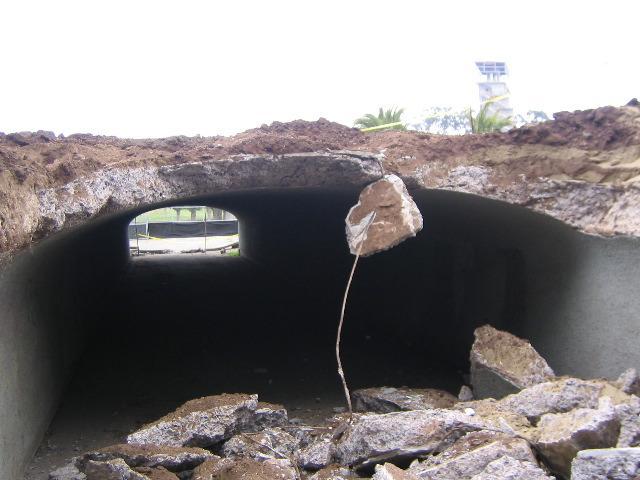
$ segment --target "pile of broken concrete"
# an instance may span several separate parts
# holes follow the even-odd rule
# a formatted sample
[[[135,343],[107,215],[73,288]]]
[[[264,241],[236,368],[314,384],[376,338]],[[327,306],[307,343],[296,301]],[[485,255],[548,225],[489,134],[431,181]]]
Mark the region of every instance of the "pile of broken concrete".
[[[276,479],[343,480],[361,478],[384,480],[413,480],[568,479],[579,480],[640,478],[640,379],[634,370],[628,370],[616,381],[558,377],[528,342],[486,325],[476,330],[471,356],[471,387],[464,386],[457,397],[442,390],[382,387],[359,390],[352,395],[356,413],[336,415],[320,425],[305,425],[289,420],[282,406],[259,402],[256,394],[223,394],[191,400],[173,412],[130,434],[125,443],[86,453],[50,475],[51,480],[197,480]]]

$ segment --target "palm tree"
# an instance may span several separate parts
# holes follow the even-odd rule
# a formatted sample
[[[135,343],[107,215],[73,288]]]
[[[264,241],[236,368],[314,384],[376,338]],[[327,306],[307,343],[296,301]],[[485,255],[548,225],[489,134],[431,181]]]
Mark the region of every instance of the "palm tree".
[[[472,133],[486,133],[499,131],[503,128],[512,125],[511,118],[502,118],[498,113],[490,114],[488,110],[489,106],[493,102],[489,101],[483,104],[475,118],[472,111],[473,110],[469,109],[468,116],[471,127]]]
[[[354,126],[362,129],[376,127],[394,123],[398,124],[387,128],[381,128],[381,130],[391,129],[404,130],[406,129],[405,125],[401,123],[401,119],[404,109],[402,108],[391,108],[385,110],[381,107],[377,116],[372,114],[367,114],[359,118],[354,122]]]

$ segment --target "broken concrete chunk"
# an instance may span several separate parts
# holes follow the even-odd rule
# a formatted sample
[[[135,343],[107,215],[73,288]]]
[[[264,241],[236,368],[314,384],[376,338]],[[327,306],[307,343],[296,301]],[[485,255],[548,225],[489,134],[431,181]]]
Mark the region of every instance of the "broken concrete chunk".
[[[620,376],[616,381],[615,386],[624,392],[628,394],[633,395],[640,396],[640,377],[637,372],[635,368],[630,368],[623,372]]]
[[[429,457],[424,461],[412,466],[409,471],[422,479],[437,480],[454,480],[469,479],[475,475],[481,474],[490,463],[496,460],[507,456],[516,460],[536,464],[536,458],[529,444],[526,440],[504,434],[486,431],[479,431],[470,433],[459,439],[448,449],[436,456]]]
[[[386,463],[383,465],[376,465],[375,469],[375,473],[371,480],[419,480],[420,477],[415,476],[411,472],[403,470],[396,466],[390,463]]]
[[[571,473],[571,480],[636,480],[640,475],[640,448],[616,448],[614,449],[589,449],[580,451],[572,462]]]
[[[140,467],[135,469],[136,472],[143,475],[150,480],[180,480],[178,476],[175,474],[162,467],[153,467],[155,468],[147,467]]]
[[[249,427],[258,432],[259,431],[271,427],[278,427],[288,423],[288,414],[286,410],[282,405],[263,402],[259,402],[254,413],[253,424]]]
[[[354,474],[351,470],[343,466],[338,465],[334,464],[326,467],[318,471],[310,476],[308,480],[353,480],[359,478],[358,476]]]
[[[386,413],[399,411],[420,410],[438,408],[449,408],[457,402],[456,397],[446,391],[435,389],[422,389],[402,387],[398,388],[390,387],[377,387],[357,390],[353,392],[352,397],[355,410],[363,412]]]
[[[342,464],[352,466],[364,466],[400,458],[406,460],[425,454],[442,451],[458,438],[468,432],[481,429],[484,425],[480,419],[458,411],[436,409],[432,410],[421,410],[383,414],[365,414],[356,416],[351,426],[347,429],[337,445],[337,458]]]
[[[193,472],[192,480],[299,480],[298,473],[289,460],[283,459],[268,459],[261,462],[247,458],[235,459],[228,459],[207,461],[196,468]]]
[[[227,457],[247,457],[256,460],[265,460],[271,458],[286,458],[292,455],[299,447],[299,441],[283,430],[279,428],[267,428],[261,432],[255,433],[243,433],[236,435],[224,443],[221,453]]]
[[[531,462],[515,459],[509,456],[504,456],[489,463],[482,472],[470,478],[470,480],[555,480],[555,477],[549,475],[536,464]]]
[[[473,391],[470,387],[466,385],[462,385],[459,392],[458,396],[458,400],[464,402],[470,401],[474,399]]]
[[[620,429],[620,423],[617,418],[613,407],[609,401],[603,401],[599,409],[588,409],[580,408],[564,413],[543,415],[537,427],[537,433],[534,439],[537,450],[542,454],[550,468],[567,478],[570,473],[571,462],[579,450],[612,447],[616,445]]]
[[[84,467],[84,472],[87,476],[87,480],[149,480],[148,477],[133,470],[121,459],[115,459],[104,462],[100,462],[91,460],[87,461]]]
[[[510,395],[499,400],[489,399],[458,403],[454,408],[459,409],[472,408],[480,415],[502,412],[510,412],[525,416],[535,424],[543,414],[550,413],[558,413],[567,412],[575,408],[597,408],[600,396],[606,388],[612,388],[605,382],[594,380],[583,380],[572,378],[562,378],[557,380],[543,383],[524,389],[518,393]]]
[[[336,453],[336,445],[328,438],[321,438],[302,449],[297,453],[298,465],[302,468],[310,470],[317,470],[329,466],[334,462]]]
[[[355,255],[359,252],[361,256],[366,256],[389,249],[407,239],[416,235],[423,228],[423,219],[417,206],[410,195],[401,179],[395,175],[385,175],[383,178],[365,187],[360,194],[358,203],[350,209],[346,219],[346,231],[347,239],[351,253]]]
[[[188,470],[193,468],[208,459],[217,458],[213,454],[206,450],[200,448],[174,447],[154,445],[118,444],[85,454],[77,460],[77,465],[83,465],[87,460],[100,461],[107,461],[120,458],[129,466],[133,468],[140,467],[163,467],[172,471]]]
[[[225,440],[242,430],[251,426],[255,411],[257,407],[257,395],[237,394],[224,394],[206,397],[189,401],[173,412],[131,434],[127,438],[127,443],[134,444],[149,444],[171,446],[194,446],[207,447]]]
[[[547,363],[531,345],[528,341],[519,338],[507,332],[498,330],[489,325],[485,325],[476,329],[474,333],[475,339],[470,353],[471,369],[471,384],[476,398],[500,398],[528,387],[553,379],[555,375]]]
[[[75,458],[74,461],[71,463],[55,470],[49,473],[48,480],[86,480],[86,475],[79,470],[75,463]]]

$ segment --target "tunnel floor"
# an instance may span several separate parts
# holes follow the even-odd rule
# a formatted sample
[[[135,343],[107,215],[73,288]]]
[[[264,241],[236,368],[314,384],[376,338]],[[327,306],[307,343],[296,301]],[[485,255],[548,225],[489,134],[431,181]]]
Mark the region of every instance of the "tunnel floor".
[[[169,412],[189,399],[226,392],[258,393],[261,401],[282,403],[291,417],[313,425],[334,414],[333,408],[345,405],[335,363],[334,346],[340,301],[349,265],[345,264],[341,272],[282,272],[278,269],[254,263],[242,257],[225,257],[193,254],[134,258],[115,291],[108,312],[100,312],[101,322],[86,343],[86,348],[69,388],[43,442],[25,475],[25,480],[46,480],[49,472],[85,451],[124,441],[126,435],[140,426]],[[424,356],[420,348],[407,348],[400,342],[360,326],[351,328],[348,311],[343,344],[343,361],[351,389],[376,386],[404,386],[442,388],[456,394],[462,382],[462,373],[451,366],[438,364]]]

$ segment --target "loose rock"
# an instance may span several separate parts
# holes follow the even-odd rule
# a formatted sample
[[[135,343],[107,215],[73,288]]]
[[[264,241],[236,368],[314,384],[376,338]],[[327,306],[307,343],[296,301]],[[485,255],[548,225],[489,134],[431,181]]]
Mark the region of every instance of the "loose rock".
[[[474,399],[473,391],[470,387],[466,385],[462,385],[459,392],[458,396],[458,400],[464,402],[470,401]]]
[[[136,472],[141,474],[150,480],[180,480],[178,476],[175,474],[162,467],[151,468],[149,467],[142,467],[134,469]]]
[[[75,464],[75,459],[72,463],[67,465],[53,471],[49,473],[48,480],[86,480],[86,475],[79,470]]]
[[[616,448],[614,449],[589,449],[580,451],[572,462],[571,473],[571,480],[636,480],[640,475],[640,448]]]
[[[394,465],[389,463],[385,463],[384,465],[376,465],[374,477],[373,475],[372,480],[419,480],[420,477],[418,477],[407,471],[401,469]]]
[[[223,394],[188,401],[174,412],[144,427],[127,437],[127,443],[134,444],[150,444],[170,446],[198,446],[203,447],[210,446],[225,440],[242,430],[251,428],[257,404],[257,395],[235,394]]]
[[[408,192],[402,180],[397,175],[385,175],[382,179],[370,184],[361,191],[358,203],[349,211],[346,220],[346,234],[350,250],[353,255],[360,252],[361,256],[368,256],[381,251],[387,250],[407,239],[416,235],[423,228],[423,219],[417,206]],[[375,219],[371,220],[375,211]]]
[[[298,473],[288,460],[278,460],[270,459],[260,462],[247,458],[234,460],[230,459],[214,460],[205,462],[196,468],[193,473],[192,480],[299,480]]]
[[[261,430],[270,427],[276,427],[284,425],[288,423],[288,415],[286,410],[282,405],[263,402],[258,402],[258,404],[254,414],[251,427],[255,430]]]
[[[103,462],[89,460],[86,462],[84,472],[87,476],[87,480],[150,480],[147,476],[136,472],[129,467],[122,459],[116,459]]]
[[[337,457],[341,464],[352,466],[364,466],[391,460],[397,458],[410,459],[425,454],[442,451],[458,438],[468,432],[481,429],[484,424],[480,419],[457,411],[435,409],[433,410],[421,410],[383,414],[365,414],[354,417],[353,423],[346,431],[337,446]]]
[[[620,429],[620,423],[610,402],[604,401],[599,409],[589,409],[579,408],[566,413],[543,415],[539,423],[535,443],[538,450],[544,457],[548,465],[557,472],[566,477],[569,476],[571,463],[578,451],[586,449],[615,447]]]
[[[423,389],[400,387],[401,388],[387,387],[380,387],[355,390],[352,395],[355,410],[363,412],[386,413],[401,411],[418,410],[438,408],[449,408],[457,402],[456,397],[446,391],[435,389]]]
[[[471,369],[471,384],[476,398],[500,398],[523,389],[555,378],[554,372],[528,341],[519,338],[507,332],[498,330],[489,325],[485,325],[476,329],[474,333],[475,339],[470,353]]]
[[[326,467],[318,471],[309,477],[309,480],[353,480],[359,478],[349,469],[345,467],[338,465],[334,464]]]
[[[172,447],[156,445],[142,445],[118,444],[85,454],[77,460],[77,465],[83,465],[89,460],[104,462],[115,459],[122,459],[130,467],[162,467],[172,471],[190,470],[208,459],[216,458],[216,456],[206,450],[200,448]]]
[[[625,393],[640,396],[640,377],[637,372],[635,368],[630,368],[623,372],[614,384]]]
[[[489,463],[481,473],[473,476],[470,480],[555,480],[555,477],[549,475],[535,464],[531,462],[518,460],[509,456],[505,456]]]
[[[423,479],[436,480],[457,480],[468,479],[483,472],[491,462],[504,457],[508,457],[536,465],[536,458],[527,441],[523,439],[488,431],[471,432],[459,439],[448,449],[436,456],[428,458],[424,461],[411,466],[410,472]]]
[[[329,439],[321,438],[314,442],[299,451],[297,455],[298,461],[298,465],[302,468],[309,470],[317,470],[328,466],[334,462],[336,454],[336,445]]]
[[[224,444],[222,450],[222,454],[227,457],[247,457],[256,460],[276,459],[289,458],[298,448],[300,442],[292,436],[280,428],[268,428],[263,431],[258,433],[242,433],[233,437]]]

